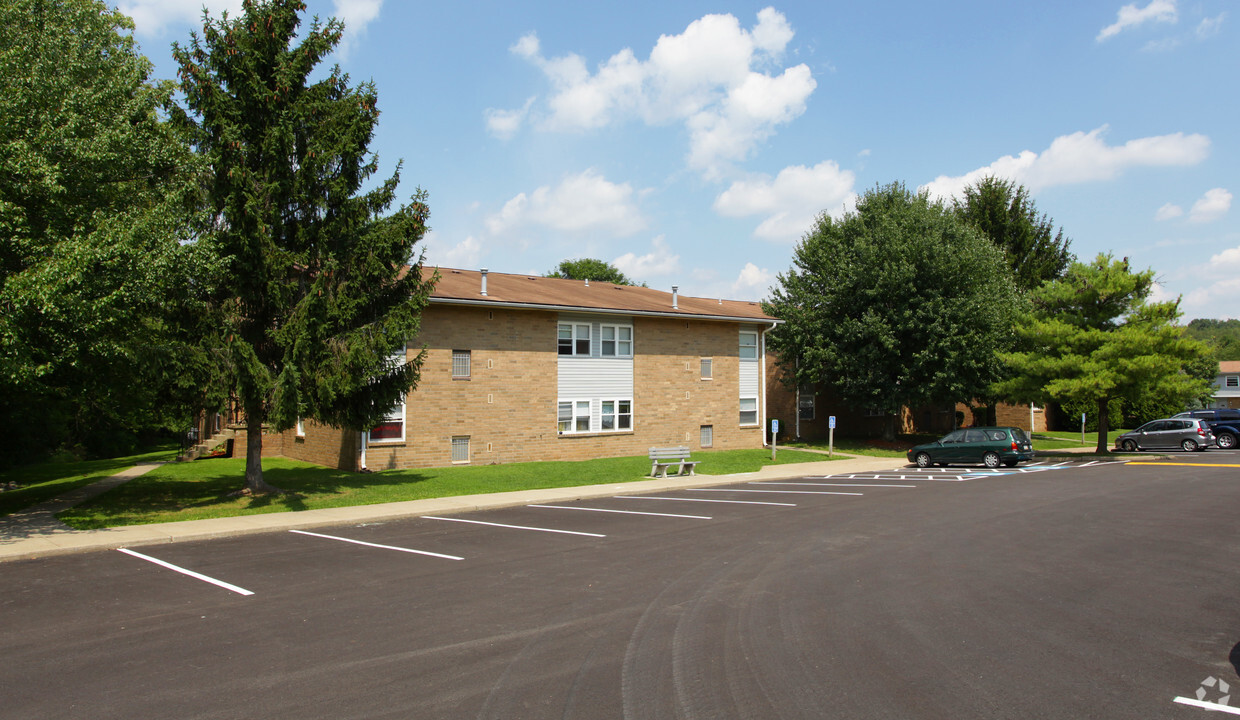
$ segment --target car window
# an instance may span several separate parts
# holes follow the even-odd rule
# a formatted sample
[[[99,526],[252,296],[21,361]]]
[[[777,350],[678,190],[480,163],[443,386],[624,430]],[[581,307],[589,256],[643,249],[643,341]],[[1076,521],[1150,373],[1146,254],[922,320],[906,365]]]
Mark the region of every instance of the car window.
[[[1001,430],[994,431],[989,431],[989,439],[996,441],[1003,441],[1008,439],[1007,431]]]
[[[1024,431],[1020,428],[1012,428],[1011,432],[1016,440],[1022,442],[1027,442],[1029,441],[1028,437]]]
[[[1161,430],[1165,428],[1165,421],[1151,421],[1140,428],[1141,431],[1146,432],[1153,432]]]
[[[1177,413],[1171,417],[1177,418],[1186,417],[1193,417],[1193,412],[1190,411],[1186,412]]]
[[[973,429],[966,432],[965,441],[970,443],[981,442],[985,442],[987,438],[985,431]]]
[[[1233,421],[1240,420],[1240,411],[1236,410],[1216,410],[1214,419],[1221,420],[1226,420]]]
[[[956,443],[963,442],[965,435],[965,430],[956,430],[944,437],[941,441],[943,443]]]
[[[1168,421],[1168,429],[1173,430],[1183,430],[1193,428],[1200,421],[1194,420],[1178,420],[1174,421]]]

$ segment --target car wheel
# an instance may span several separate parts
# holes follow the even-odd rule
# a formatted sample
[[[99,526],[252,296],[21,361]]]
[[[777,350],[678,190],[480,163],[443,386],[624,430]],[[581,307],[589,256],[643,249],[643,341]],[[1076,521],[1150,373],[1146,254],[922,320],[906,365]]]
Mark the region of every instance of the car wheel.
[[[924,468],[929,467],[932,463],[931,457],[928,453],[922,452],[915,455],[915,461],[918,467]]]
[[[1222,433],[1217,436],[1217,443],[1220,449],[1232,449],[1236,447],[1236,436],[1230,433]]]
[[[1187,452],[1192,452],[1198,450],[1198,444],[1194,441],[1190,439],[1185,439],[1181,444],[1182,449]]]
[[[1132,440],[1125,440],[1122,445],[1123,450],[1126,452],[1135,452],[1139,450],[1137,444]]]
[[[983,462],[987,468],[998,468],[1001,464],[1001,460],[998,454],[994,452],[988,452],[983,455]]]

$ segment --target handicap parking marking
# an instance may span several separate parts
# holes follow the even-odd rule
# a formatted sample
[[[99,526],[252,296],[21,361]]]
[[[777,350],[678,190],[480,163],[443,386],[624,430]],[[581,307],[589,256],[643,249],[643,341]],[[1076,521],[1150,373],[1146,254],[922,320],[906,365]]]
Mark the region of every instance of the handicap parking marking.
[[[674,497],[643,496],[614,496],[619,499],[658,500],[715,503],[756,505],[796,507],[796,503],[790,503],[763,501],[751,501],[712,499],[698,498]]]
[[[1222,712],[1227,714],[1240,715],[1240,708],[1184,697],[1177,697],[1172,700],[1176,703],[1201,708],[1210,711]]]
[[[343,542],[381,549],[384,549],[451,560],[463,560],[463,557],[444,554],[396,546],[373,543],[337,536],[298,530],[290,530],[291,533]]]
[[[252,591],[240,587],[181,567],[153,557],[125,548],[118,548],[118,551],[188,576],[220,587],[244,596],[255,595]]]
[[[576,510],[596,512],[663,517],[695,519],[712,520],[713,518],[709,516],[691,515],[622,510],[573,506],[545,505],[527,505],[527,507],[535,508]]]
[[[455,522],[482,525],[502,528],[583,536],[601,538],[607,537],[603,534],[549,528],[504,524],[470,519],[432,516],[422,516],[422,519]]]

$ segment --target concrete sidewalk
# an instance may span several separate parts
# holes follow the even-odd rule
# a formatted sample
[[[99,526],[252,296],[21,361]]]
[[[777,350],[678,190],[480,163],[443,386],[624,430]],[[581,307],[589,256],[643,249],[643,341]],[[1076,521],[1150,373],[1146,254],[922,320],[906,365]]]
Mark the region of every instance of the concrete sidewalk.
[[[54,518],[54,513],[86,498],[62,497],[0,520],[0,562],[45,557],[54,555],[326,526],[392,520],[423,515],[457,513],[535,503],[561,502],[626,494],[637,494],[738,483],[749,481],[887,470],[908,466],[906,459],[844,456],[839,460],[767,466],[757,472],[728,475],[701,475],[587,486],[516,491],[292,512],[285,512],[81,531],[69,528]],[[75,491],[91,497],[150,470],[152,466],[137,466]]]

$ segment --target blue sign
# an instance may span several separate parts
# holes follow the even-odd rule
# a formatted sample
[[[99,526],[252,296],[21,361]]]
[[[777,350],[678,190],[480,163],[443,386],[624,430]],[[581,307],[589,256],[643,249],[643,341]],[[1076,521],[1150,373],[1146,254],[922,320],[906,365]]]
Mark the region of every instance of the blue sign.
[[[836,416],[829,416],[829,429],[836,429]]]
[[[771,419],[771,429],[772,433],[778,433],[779,429],[779,419]]]

